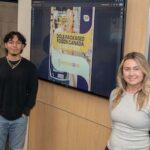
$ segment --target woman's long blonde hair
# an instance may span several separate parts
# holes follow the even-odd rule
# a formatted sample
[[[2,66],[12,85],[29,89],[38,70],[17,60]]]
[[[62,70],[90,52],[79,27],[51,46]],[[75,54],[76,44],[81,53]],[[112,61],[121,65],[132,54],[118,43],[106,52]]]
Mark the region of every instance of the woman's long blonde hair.
[[[112,102],[112,108],[115,108],[119,103],[121,99],[121,97],[124,91],[126,91],[126,87],[127,85],[123,77],[123,66],[125,61],[129,59],[133,59],[138,64],[144,75],[143,83],[141,89],[141,90],[136,93],[137,95],[137,106],[139,110],[145,106],[147,104],[150,90],[150,70],[149,65],[144,55],[140,53],[136,52],[130,52],[132,53],[128,53],[123,59],[119,67],[117,75],[117,87],[115,91],[114,92],[115,97],[114,98]]]

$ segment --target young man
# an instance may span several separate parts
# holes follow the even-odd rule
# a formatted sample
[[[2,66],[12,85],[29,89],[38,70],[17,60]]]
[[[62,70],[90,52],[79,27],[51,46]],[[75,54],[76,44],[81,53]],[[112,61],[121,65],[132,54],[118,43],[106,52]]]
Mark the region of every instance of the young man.
[[[32,109],[35,104],[36,97],[38,85],[37,71],[35,66],[29,61],[21,56],[21,54],[23,50],[26,45],[26,39],[21,33],[12,31],[12,32],[8,33],[4,38],[4,44],[6,52],[6,57],[4,57],[0,58],[0,150],[3,150],[5,146],[7,138],[8,136],[9,145],[9,149],[14,150],[23,150],[25,139],[27,123],[29,114],[31,109]]]

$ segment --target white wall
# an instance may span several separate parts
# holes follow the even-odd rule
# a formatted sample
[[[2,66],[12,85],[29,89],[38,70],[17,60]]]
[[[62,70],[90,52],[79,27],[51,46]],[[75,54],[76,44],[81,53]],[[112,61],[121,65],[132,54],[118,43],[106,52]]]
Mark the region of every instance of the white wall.
[[[18,32],[19,30],[22,34],[23,33],[27,40],[27,45],[24,50],[22,55],[28,59],[30,59],[30,46],[31,30],[31,2],[32,4],[31,0],[19,0],[18,3]]]
[[[28,59],[30,59],[30,43],[31,39],[30,41],[31,35],[31,0],[19,0],[18,3],[18,31],[19,31],[26,37],[27,41],[27,45],[24,50],[22,56]],[[27,131],[26,141],[25,145],[24,150],[27,150],[27,143],[28,137],[28,133]]]

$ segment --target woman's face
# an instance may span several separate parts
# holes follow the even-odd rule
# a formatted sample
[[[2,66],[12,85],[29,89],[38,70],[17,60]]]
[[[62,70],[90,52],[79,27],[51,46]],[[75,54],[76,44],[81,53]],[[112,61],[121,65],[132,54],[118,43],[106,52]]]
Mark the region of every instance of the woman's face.
[[[129,59],[125,61],[123,65],[123,77],[128,86],[133,87],[131,86],[136,87],[141,87],[143,79],[144,79],[144,74],[141,69],[140,67],[134,59]]]

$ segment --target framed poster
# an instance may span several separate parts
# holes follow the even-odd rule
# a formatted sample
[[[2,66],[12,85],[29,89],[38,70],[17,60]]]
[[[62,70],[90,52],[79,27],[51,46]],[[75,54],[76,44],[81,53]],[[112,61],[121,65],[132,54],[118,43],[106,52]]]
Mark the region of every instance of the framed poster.
[[[87,92],[102,96],[107,97],[109,96],[110,92],[115,86],[116,81],[115,79],[118,66],[122,57],[124,34],[125,8],[125,1],[121,0],[118,1],[112,0],[106,2],[105,0],[97,1],[82,1],[76,0],[72,1],[70,0],[62,2],[59,0],[33,0],[32,7],[32,18],[31,61],[36,64],[40,78],[51,82],[63,85]]]

